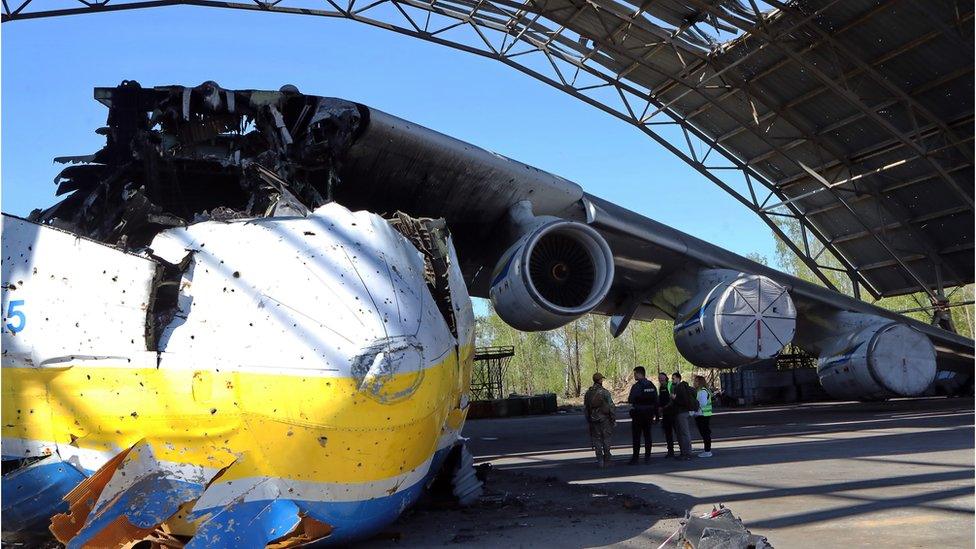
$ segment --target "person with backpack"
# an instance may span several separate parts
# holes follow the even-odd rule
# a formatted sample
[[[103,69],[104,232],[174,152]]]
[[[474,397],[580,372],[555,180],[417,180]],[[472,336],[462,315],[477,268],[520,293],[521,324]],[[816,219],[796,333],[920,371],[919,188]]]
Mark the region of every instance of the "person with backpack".
[[[706,382],[704,376],[696,375],[693,382],[697,391],[696,398],[699,405],[699,410],[691,414],[694,418],[695,423],[703,441],[703,450],[697,457],[707,458],[712,457],[711,448],[711,435],[710,420],[712,413],[712,394],[706,387]]]
[[[689,422],[690,413],[698,413],[699,404],[692,388],[682,380],[680,372],[673,372],[672,377],[673,403],[675,410],[675,429],[679,444],[680,454],[677,459],[688,460],[693,457]]]
[[[614,405],[611,394],[603,385],[604,376],[600,373],[593,373],[593,384],[586,392],[584,396],[584,412],[588,425],[591,443],[596,455],[598,467],[608,467],[612,465],[611,443],[613,431],[616,420]]]

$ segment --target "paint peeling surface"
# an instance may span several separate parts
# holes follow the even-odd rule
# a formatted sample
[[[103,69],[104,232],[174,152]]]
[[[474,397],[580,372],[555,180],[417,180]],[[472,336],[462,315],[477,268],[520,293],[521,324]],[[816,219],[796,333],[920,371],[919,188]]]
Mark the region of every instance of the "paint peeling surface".
[[[24,523],[9,517],[34,517],[69,547],[114,546],[141,540],[175,540],[193,547],[292,546],[299,543],[342,543],[370,535],[392,522],[419,494],[457,438],[464,419],[473,343],[473,315],[449,235],[424,242],[379,216],[329,203],[302,215],[210,221],[162,230],[138,255],[62,233],[56,229],[4,217],[5,232],[15,224],[35,233],[37,243],[67,236],[97,250],[99,261],[76,262],[68,272],[88,285],[72,293],[44,291],[30,294],[27,322],[25,329],[3,333],[3,449],[5,469],[41,452],[51,456],[4,475],[4,539],[15,536]],[[38,314],[56,318],[78,300],[117,299],[119,285],[133,295],[134,311],[117,330],[96,329],[116,322],[115,309],[95,308],[86,325],[63,322],[59,339],[32,324]],[[4,288],[24,272],[14,260],[27,241],[4,237]],[[4,310],[22,288],[41,287],[30,270],[16,290],[4,289]],[[90,356],[87,334],[104,335],[104,357]],[[45,488],[35,497],[8,498],[8,489]],[[107,266],[125,278],[125,284],[99,273]],[[123,330],[129,343],[115,345]],[[16,314],[3,320],[17,326]]]

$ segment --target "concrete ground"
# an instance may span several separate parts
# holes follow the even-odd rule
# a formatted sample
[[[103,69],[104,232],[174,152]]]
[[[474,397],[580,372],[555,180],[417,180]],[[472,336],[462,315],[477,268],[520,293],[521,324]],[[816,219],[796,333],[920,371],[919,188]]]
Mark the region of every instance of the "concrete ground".
[[[493,463],[488,502],[481,508],[462,510],[421,509],[407,514],[395,527],[398,546],[435,546],[459,543],[484,547],[539,546],[580,547],[609,546],[656,547],[678,527],[678,518],[687,509],[702,513],[720,502],[731,508],[753,532],[765,535],[775,547],[879,546],[884,547],[974,547],[974,418],[973,399],[900,399],[883,403],[826,403],[721,411],[712,418],[715,457],[682,462],[664,459],[661,429],[654,427],[654,459],[649,465],[628,466],[630,427],[628,418],[618,422],[614,438],[617,465],[609,469],[595,468],[581,413],[469,421],[464,430],[477,461]],[[395,542],[377,538],[366,546],[386,546]]]

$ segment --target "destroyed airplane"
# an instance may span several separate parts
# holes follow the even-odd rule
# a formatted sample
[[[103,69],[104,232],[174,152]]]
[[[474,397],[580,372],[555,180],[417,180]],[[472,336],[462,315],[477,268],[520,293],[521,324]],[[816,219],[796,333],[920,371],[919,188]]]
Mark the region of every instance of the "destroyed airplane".
[[[95,97],[109,108],[105,147],[92,156],[60,158],[68,165],[55,181],[64,200],[25,219],[3,216],[3,519],[5,539],[48,530],[69,547],[120,545],[138,540],[195,546],[291,546],[304,543],[340,544],[379,532],[418,498],[457,443],[466,412],[473,340],[470,295],[490,297],[502,319],[520,330],[550,330],[590,312],[611,315],[610,329],[618,336],[632,319],[673,321],[677,346],[688,360],[704,367],[731,367],[774,356],[791,342],[818,356],[822,384],[835,397],[868,399],[922,394],[941,370],[951,373],[962,388],[972,384],[973,341],[785,275],[587,194],[577,184],[354,102],[301,94],[290,86],[276,92],[222,89],[215,84],[146,88],[128,81],[115,88],[96,88]]]

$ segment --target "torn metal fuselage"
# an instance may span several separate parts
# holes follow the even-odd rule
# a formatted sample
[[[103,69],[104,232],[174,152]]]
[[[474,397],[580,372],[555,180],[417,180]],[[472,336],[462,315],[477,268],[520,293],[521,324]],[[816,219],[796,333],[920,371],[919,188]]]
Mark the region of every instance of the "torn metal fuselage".
[[[465,417],[473,346],[473,314],[452,242],[442,223],[399,215],[391,220],[330,201],[338,156],[362,113],[353,104],[286,92],[228,92],[208,83],[200,87],[143,89],[132,83],[96,93],[110,108],[106,147],[84,164],[68,166],[59,179],[63,201],[26,219],[3,216],[3,526],[5,540],[48,527],[68,547],[113,546],[136,540],[172,539],[193,546],[291,546],[305,542],[343,543],[380,531],[415,501],[457,438]]]

